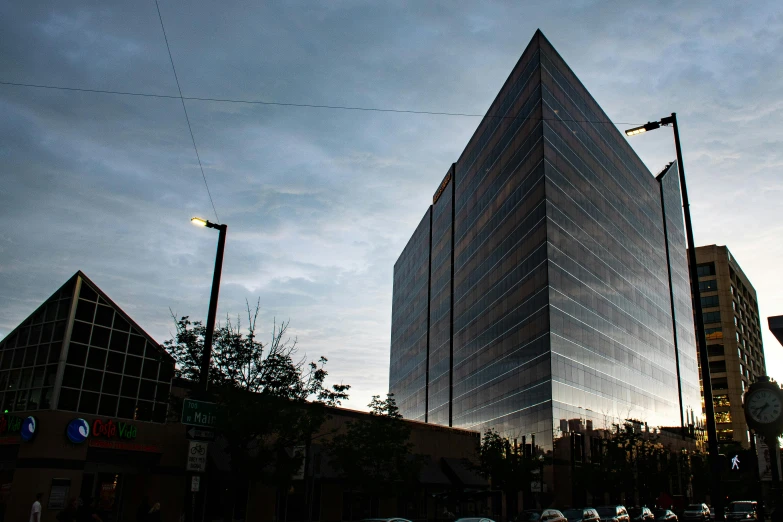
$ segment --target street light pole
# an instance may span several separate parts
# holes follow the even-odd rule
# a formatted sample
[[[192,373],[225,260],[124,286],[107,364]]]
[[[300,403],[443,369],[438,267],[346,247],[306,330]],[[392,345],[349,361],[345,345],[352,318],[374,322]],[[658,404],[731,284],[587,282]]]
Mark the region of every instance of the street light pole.
[[[649,122],[643,126],[625,131],[627,136],[631,136],[669,125],[673,127],[675,144],[685,223],[688,257],[688,263],[692,297],[697,346],[701,369],[707,431],[709,459],[711,463],[712,495],[712,502],[715,510],[717,520],[724,520],[723,501],[720,479],[720,459],[719,455],[709,360],[698,279],[696,255],[690,211],[676,113],[672,113],[671,116],[662,118],[659,122]]]
[[[206,398],[208,387],[208,380],[211,361],[214,327],[215,329],[217,307],[226,235],[227,229],[227,225],[223,224],[215,224],[203,219],[194,217],[191,221],[195,224],[219,230],[219,235],[211,293],[205,336],[200,372],[199,391]]]
[[[704,326],[700,292],[698,281],[697,264],[691,217],[689,209],[689,201],[682,157],[676,113],[672,113],[670,118],[664,118],[660,121],[665,124],[670,120],[673,128],[683,203],[688,251],[688,257],[691,287],[694,305],[696,333],[702,371],[703,386],[705,401],[705,411],[707,418],[708,447],[710,456],[716,460],[718,459],[718,447],[711,379],[711,373],[709,367],[709,357],[706,344],[706,337]]]

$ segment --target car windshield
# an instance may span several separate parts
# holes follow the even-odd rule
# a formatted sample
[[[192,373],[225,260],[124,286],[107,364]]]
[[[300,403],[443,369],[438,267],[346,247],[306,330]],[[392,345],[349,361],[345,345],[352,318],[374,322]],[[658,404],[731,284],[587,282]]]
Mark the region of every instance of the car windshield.
[[[754,508],[753,504],[749,503],[734,503],[730,505],[730,512],[738,513],[739,512],[751,512]]]
[[[601,507],[597,508],[598,515],[602,517],[612,517],[616,516],[616,508],[614,507]]]
[[[562,512],[565,518],[566,518],[570,521],[577,520],[581,520],[584,512],[580,509],[569,509]]]
[[[693,504],[687,506],[686,510],[691,511],[700,511],[702,510],[702,506],[699,504]]]

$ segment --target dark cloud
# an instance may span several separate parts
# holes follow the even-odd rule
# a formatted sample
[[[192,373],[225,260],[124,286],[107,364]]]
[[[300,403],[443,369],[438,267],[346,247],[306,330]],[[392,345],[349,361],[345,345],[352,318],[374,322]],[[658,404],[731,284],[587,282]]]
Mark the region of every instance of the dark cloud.
[[[190,96],[472,113],[484,113],[537,27],[541,28],[606,111],[617,122],[644,122],[678,111],[698,242],[728,244],[759,291],[762,313],[783,313],[783,292],[776,268],[782,252],[779,221],[783,55],[783,19],[774,1],[742,4],[571,2],[538,6],[500,2],[367,2],[199,3],[165,0],[160,4],[183,92]],[[355,386],[351,407],[360,408],[387,387],[392,267],[451,163],[458,157],[480,118],[418,115],[188,101],[187,106],[207,179],[221,220],[229,226],[219,317],[240,314],[260,297],[265,330],[276,320],[291,319],[291,330],[308,356],[329,356],[332,376]],[[169,311],[198,318],[206,315],[217,234],[190,226],[191,215],[213,216],[179,101],[0,86],[0,220],[0,336],[8,332],[77,269],[82,269],[161,342],[172,330]],[[154,3],[5,2],[0,5],[0,80],[173,95],[177,90]],[[673,158],[672,138],[666,130],[633,139],[633,144],[653,173]],[[771,374],[783,373],[783,360],[766,337]]]

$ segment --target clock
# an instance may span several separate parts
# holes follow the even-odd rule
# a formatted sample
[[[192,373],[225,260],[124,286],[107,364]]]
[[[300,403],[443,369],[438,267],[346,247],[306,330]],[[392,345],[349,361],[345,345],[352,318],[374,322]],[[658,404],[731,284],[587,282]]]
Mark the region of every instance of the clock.
[[[771,390],[767,389],[761,389],[747,397],[748,411],[751,418],[756,422],[760,424],[773,424],[781,417],[781,398]]]
[[[744,396],[744,402],[745,416],[749,426],[759,432],[770,434],[780,434],[783,424],[783,393],[777,384],[765,379],[761,379],[753,384]]]

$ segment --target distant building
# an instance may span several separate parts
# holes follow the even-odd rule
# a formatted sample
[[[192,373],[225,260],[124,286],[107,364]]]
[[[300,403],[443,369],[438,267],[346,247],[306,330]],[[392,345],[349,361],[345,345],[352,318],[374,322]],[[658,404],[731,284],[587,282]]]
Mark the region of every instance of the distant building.
[[[569,422],[577,418],[597,432],[634,418],[651,426],[687,427],[699,421],[700,403],[697,359],[677,164],[668,165],[656,179],[541,32],[537,31],[456,163],[451,166],[394,268],[390,374],[390,386],[406,418],[481,431],[492,427],[510,438],[535,440],[535,446],[550,455],[556,440],[570,436]],[[550,488],[565,478],[543,471]]]
[[[742,397],[747,387],[759,377],[766,374],[765,359],[761,336],[761,327],[756,290],[726,246],[709,245],[696,248],[697,269],[709,359],[718,438],[719,443],[737,442],[748,448],[751,443],[742,405]]]

